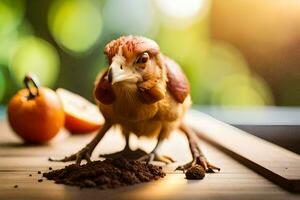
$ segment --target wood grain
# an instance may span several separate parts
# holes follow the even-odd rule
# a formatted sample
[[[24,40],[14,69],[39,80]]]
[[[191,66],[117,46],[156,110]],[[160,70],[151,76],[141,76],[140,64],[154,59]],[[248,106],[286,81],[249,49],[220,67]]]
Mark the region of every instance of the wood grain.
[[[84,146],[90,139],[94,135],[78,136],[68,136],[63,132],[64,137],[57,139],[47,146],[31,146],[23,145],[20,140],[12,133],[4,121],[0,125],[0,199],[13,199],[17,200],[30,199],[34,200],[43,199],[47,200],[62,199],[78,199],[82,200],[87,199],[137,199],[141,200],[146,199],[199,199],[203,200],[216,199],[226,200],[269,199],[276,199],[294,200],[299,199],[300,195],[286,191],[244,166],[213,146],[203,141],[199,141],[199,144],[210,161],[216,165],[221,167],[221,173],[207,174],[205,180],[195,181],[190,181],[185,179],[184,174],[173,170],[180,164],[187,162],[191,159],[186,138],[183,134],[176,132],[165,142],[160,150],[160,154],[165,154],[173,157],[178,162],[164,167],[167,174],[165,178],[155,182],[120,188],[113,190],[81,189],[74,187],[56,184],[51,181],[45,180],[40,183],[37,180],[42,176],[36,172],[40,170],[43,172],[47,171],[50,166],[54,169],[60,168],[66,165],[66,163],[57,163],[48,161],[48,156],[63,156],[74,152]],[[98,146],[92,158],[99,159],[97,154],[113,152],[121,149],[124,143],[117,130],[112,130]],[[133,147],[143,146],[148,152],[155,146],[155,141],[149,141],[142,139],[138,141],[137,138],[132,137]],[[13,187],[18,184],[18,188]],[[32,177],[28,176],[32,173]]]
[[[199,112],[195,111],[187,115],[186,123],[193,127],[198,134],[200,138],[212,144],[244,164],[280,186],[294,192],[300,192],[300,156],[292,152],[266,141],[247,133]]]
[[[64,163],[58,163],[48,162],[46,157],[41,156],[37,157],[18,156],[0,157],[0,199],[67,199],[114,199],[205,199],[294,199],[298,199],[299,195],[293,194],[283,190],[249,169],[240,164],[225,154],[217,150],[205,142],[198,143],[205,149],[205,152],[211,161],[222,167],[222,172],[213,174],[207,174],[205,180],[195,181],[190,181],[186,180],[181,172],[174,172],[177,163],[163,168],[168,173],[165,179],[154,182],[111,190],[79,189],[79,188],[55,184],[51,181],[45,180],[39,184],[38,180],[42,176],[36,172],[40,170],[43,172],[47,171],[50,165],[54,170],[65,165]],[[176,148],[182,150],[181,155],[176,157],[176,159],[188,157],[186,145],[179,145],[186,142],[184,137],[180,134],[175,134],[170,141],[171,149],[169,145],[160,151],[166,153]],[[19,185],[17,189],[13,188],[15,184]],[[32,173],[32,177],[28,176]]]

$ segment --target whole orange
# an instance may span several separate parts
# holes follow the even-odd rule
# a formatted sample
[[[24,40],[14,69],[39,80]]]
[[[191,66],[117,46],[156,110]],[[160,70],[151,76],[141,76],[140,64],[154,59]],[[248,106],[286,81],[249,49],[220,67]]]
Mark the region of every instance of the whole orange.
[[[27,88],[20,90],[17,94],[13,96],[8,105],[7,113],[9,122],[13,130],[21,137],[26,141],[32,143],[43,143],[48,141],[54,137],[64,125],[64,121],[65,115],[59,98],[55,92],[49,88],[39,87],[36,80],[31,76],[25,76],[24,82]],[[31,81],[34,85],[34,87],[30,87],[29,84]]]

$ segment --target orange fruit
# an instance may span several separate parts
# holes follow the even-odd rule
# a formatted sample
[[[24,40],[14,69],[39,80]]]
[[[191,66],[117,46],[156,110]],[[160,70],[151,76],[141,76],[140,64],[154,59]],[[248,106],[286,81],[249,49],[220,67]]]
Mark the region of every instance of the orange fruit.
[[[97,106],[93,104],[84,98],[77,94],[76,94],[64,89],[60,88],[56,90],[56,91],[62,102],[64,111],[66,116],[65,126],[70,132],[75,134],[80,133],[89,133],[97,130],[101,128],[104,123],[104,119]]]
[[[23,89],[17,92],[11,99],[8,105],[7,113],[8,115],[8,120],[12,129],[21,137],[26,141],[32,143],[41,143],[46,142],[53,138],[59,131],[63,127],[65,115],[63,109],[60,99],[54,91],[48,88],[40,87],[37,84],[36,80],[31,76],[27,75],[24,80],[27,89]],[[35,87],[28,87],[31,81]]]

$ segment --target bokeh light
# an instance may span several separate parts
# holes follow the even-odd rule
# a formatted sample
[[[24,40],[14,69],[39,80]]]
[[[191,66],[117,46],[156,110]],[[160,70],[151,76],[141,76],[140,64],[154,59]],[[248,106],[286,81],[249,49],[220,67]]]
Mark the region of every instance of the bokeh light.
[[[254,77],[252,73],[249,70],[248,64],[243,55],[233,46],[223,42],[212,42],[207,60],[201,66],[201,73],[199,76],[199,82],[205,92],[203,92],[203,97],[199,97],[207,100],[205,101],[210,104],[217,105],[229,105],[231,106],[236,105],[240,106],[253,105],[269,105],[273,103],[273,99],[269,88],[266,83],[257,77]]]
[[[168,15],[172,17],[183,18],[195,17],[196,16],[203,5],[204,4],[204,0],[184,0],[186,1],[178,0],[156,0],[157,5],[158,4],[162,11],[163,11]]]
[[[155,2],[161,13],[163,15],[162,20],[165,24],[170,25],[177,29],[184,29],[193,24],[197,21],[202,20],[201,18],[206,15],[209,10],[210,2],[212,1],[208,0],[183,0],[185,1],[179,0],[155,0]]]
[[[18,38],[18,33],[15,31],[14,31],[6,37],[0,38],[0,44],[1,42],[0,49],[0,64],[4,65],[6,66],[8,62],[11,57],[14,46],[17,44]]]
[[[3,98],[5,93],[5,88],[6,90],[5,85],[5,78],[3,73],[0,67],[0,102],[1,102]]]
[[[24,74],[28,72],[37,73],[43,85],[64,87],[92,99],[93,82],[98,72],[108,64],[102,52],[106,43],[122,35],[140,35],[153,39],[158,43],[163,54],[172,58],[182,67],[190,82],[193,104],[215,105],[299,105],[299,51],[299,28],[295,28],[300,19],[298,3],[281,0],[276,3],[257,1],[249,1],[234,0],[226,3],[220,0],[71,0],[36,1],[16,0],[0,0],[0,63],[3,73],[6,91],[1,102],[6,102],[21,86]],[[265,17],[265,12],[270,17]]]
[[[268,93],[266,92],[267,90],[266,86],[261,82],[245,74],[234,74],[225,78],[219,83],[218,87],[216,87],[212,96],[212,103],[217,105],[228,106],[262,106],[270,104],[272,100]]]
[[[24,1],[22,0],[16,0],[12,1],[8,0],[1,0],[0,3],[0,38],[1,38],[8,35],[9,34],[16,28],[21,21],[23,17],[24,13]]]
[[[18,44],[20,40],[24,37],[30,36],[32,33],[33,32],[31,27],[29,23],[26,21],[24,21],[9,34],[6,37],[0,38],[0,64],[7,66],[13,54],[15,48]]]
[[[111,33],[118,35],[123,35],[121,34],[128,35],[128,34],[135,35],[140,35],[152,37],[156,34],[158,28],[159,22],[158,20],[155,20],[155,12],[151,1],[145,0],[108,0],[104,6],[103,10],[103,14],[105,29]]]
[[[28,37],[21,40],[17,46],[13,55],[12,60],[10,64],[10,70],[12,75],[19,85],[22,85],[24,76],[27,73],[32,73],[36,74],[39,78],[42,85],[49,86],[53,86],[55,82],[59,72],[59,58],[57,53],[55,49],[47,42],[41,39],[34,37]]]
[[[76,0],[72,1],[66,0],[57,0],[52,3],[49,11],[48,20],[49,28],[56,41],[65,48],[73,52],[80,53],[84,52],[90,49],[97,41],[101,33],[102,27],[102,21],[100,11],[100,7],[99,9],[94,5],[93,1],[85,0]]]
[[[246,74],[250,73],[248,69],[248,65],[245,59],[241,53],[237,49],[231,45],[227,43],[221,42],[211,42],[210,50],[205,62],[200,66],[202,68],[201,73],[201,81],[204,86],[211,89],[217,86],[220,81],[230,75],[238,73],[239,74]]]
[[[0,58],[0,62],[3,66],[7,66],[10,57],[12,53],[12,51],[14,47],[17,43],[18,38],[23,34],[18,30],[21,25],[22,27],[22,21],[24,13],[25,5],[23,0],[10,1],[8,0],[1,0],[0,3]]]

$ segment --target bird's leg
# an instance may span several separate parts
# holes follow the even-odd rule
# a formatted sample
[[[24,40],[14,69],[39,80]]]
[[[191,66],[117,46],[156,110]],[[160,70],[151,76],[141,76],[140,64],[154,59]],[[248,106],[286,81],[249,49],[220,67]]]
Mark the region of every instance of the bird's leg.
[[[157,151],[160,147],[162,142],[160,141],[162,141],[161,137],[162,133],[160,133],[158,139],[157,143],[154,149],[148,154],[143,156],[138,159],[140,161],[144,161],[148,163],[152,162],[153,161],[157,161],[162,162],[166,164],[169,164],[175,162],[171,157],[164,155],[159,155],[157,152]]]
[[[129,159],[134,160],[142,156],[146,155],[146,152],[140,149],[134,150],[136,151],[131,150],[129,144],[129,140],[130,132],[126,132],[128,131],[124,132],[123,133],[123,134],[125,137],[126,144],[123,150],[119,152],[109,154],[99,155],[100,157],[111,158],[125,158]]]
[[[76,164],[80,164],[83,159],[84,161],[84,159],[88,162],[92,161],[90,159],[92,153],[97,145],[105,134],[109,129],[111,126],[112,125],[106,122],[103,126],[99,131],[93,140],[89,143],[86,146],[76,153],[66,157],[62,159],[55,159],[49,158],[49,161],[65,162],[72,161],[76,160]]]
[[[215,172],[212,170],[216,170],[220,171],[220,168],[215,166],[209,162],[199,147],[197,143],[198,139],[196,136],[195,132],[190,128],[187,126],[183,124],[181,124],[180,129],[186,134],[188,141],[190,149],[193,159],[192,161],[184,165],[177,167],[176,171],[177,170],[181,170],[184,171],[197,164],[202,166],[205,170],[207,172]]]

